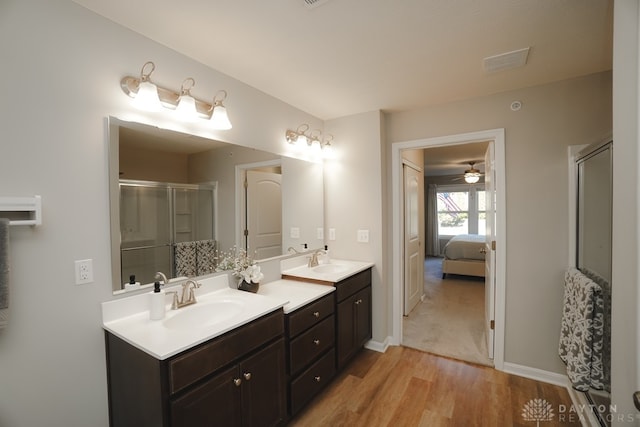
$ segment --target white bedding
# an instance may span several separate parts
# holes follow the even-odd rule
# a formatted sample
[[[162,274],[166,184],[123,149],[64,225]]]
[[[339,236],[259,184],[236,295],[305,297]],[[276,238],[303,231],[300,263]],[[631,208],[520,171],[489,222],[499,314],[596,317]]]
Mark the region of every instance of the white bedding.
[[[468,234],[454,236],[445,246],[444,253],[446,259],[457,260],[485,260],[485,254],[480,251],[486,246],[485,235],[469,234]]]

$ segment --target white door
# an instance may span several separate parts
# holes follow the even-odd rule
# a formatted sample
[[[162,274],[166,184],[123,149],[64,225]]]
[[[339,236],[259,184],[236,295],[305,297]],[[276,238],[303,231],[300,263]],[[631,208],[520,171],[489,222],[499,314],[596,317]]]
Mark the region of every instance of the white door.
[[[247,252],[256,259],[263,259],[282,255],[282,202],[281,175],[276,173],[247,170],[246,183],[246,227],[245,231]]]
[[[424,180],[421,172],[405,164],[404,169],[404,229],[405,252],[404,261],[404,294],[405,298],[404,309],[404,316],[408,315],[421,299],[424,286],[424,258],[421,241],[423,235],[422,231],[424,221],[420,221],[424,211],[424,194],[420,189],[424,187],[419,184]]]
[[[495,271],[496,249],[495,244],[496,204],[495,171],[493,163],[494,155],[494,142],[490,142],[487,150],[485,154],[485,193],[486,227],[485,233],[486,238],[485,255],[485,325],[487,340],[487,345],[489,358],[494,359],[494,334],[495,312],[495,298],[496,278]]]

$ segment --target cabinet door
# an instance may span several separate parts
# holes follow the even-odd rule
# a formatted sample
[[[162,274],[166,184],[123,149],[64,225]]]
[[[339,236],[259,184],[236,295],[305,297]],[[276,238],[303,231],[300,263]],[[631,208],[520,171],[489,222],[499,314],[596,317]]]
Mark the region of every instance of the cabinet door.
[[[337,313],[336,331],[337,349],[337,365],[338,369],[342,368],[367,340],[371,339],[371,287],[369,286],[344,300],[344,301],[338,304]]]
[[[356,311],[355,316],[356,320],[355,333],[356,334],[355,341],[358,348],[364,345],[372,337],[371,330],[372,313],[371,310],[371,287],[367,287],[356,294],[355,299]]]
[[[241,383],[236,384],[238,377],[238,370],[236,366],[214,377],[202,385],[194,389],[171,402],[170,407],[172,427],[233,426],[241,426],[242,409],[241,404]]]
[[[356,312],[355,297],[351,296],[338,304],[337,309],[336,334],[336,338],[337,354],[336,352],[337,368],[342,368],[356,350],[355,331],[355,316]]]
[[[280,339],[244,361],[240,365],[240,376],[241,380],[243,418],[242,423],[245,426],[275,426],[283,424],[286,414],[285,356],[285,349],[284,340]]]

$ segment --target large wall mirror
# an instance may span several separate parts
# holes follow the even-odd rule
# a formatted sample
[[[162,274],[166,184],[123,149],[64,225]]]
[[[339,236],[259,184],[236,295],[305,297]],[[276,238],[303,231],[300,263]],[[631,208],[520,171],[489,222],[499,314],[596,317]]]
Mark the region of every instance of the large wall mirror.
[[[257,261],[292,253],[290,249],[319,248],[323,246],[323,172],[321,163],[315,163],[134,122],[128,122],[110,116],[108,120],[109,146],[111,245],[113,292],[122,292],[132,276],[143,285],[153,282],[155,272],[162,271],[169,277],[191,277],[212,273],[215,269],[214,254],[218,251],[228,251],[233,247],[245,249]]]

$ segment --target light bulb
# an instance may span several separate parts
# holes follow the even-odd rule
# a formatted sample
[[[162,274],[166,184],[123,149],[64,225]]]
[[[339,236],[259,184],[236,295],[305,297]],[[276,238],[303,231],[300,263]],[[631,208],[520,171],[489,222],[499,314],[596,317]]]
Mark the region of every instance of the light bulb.
[[[187,94],[184,94],[180,96],[178,104],[176,108],[176,113],[182,120],[189,121],[195,121],[197,117],[197,112],[195,100],[194,98]]]
[[[148,81],[141,81],[139,84],[137,93],[133,101],[133,105],[137,108],[148,111],[160,111],[162,107],[158,94],[156,85]]]
[[[231,129],[232,125],[229,119],[226,108],[220,103],[214,106],[212,114],[211,119],[212,126],[216,129],[225,130]]]

